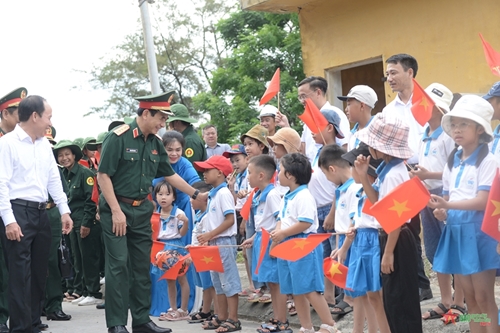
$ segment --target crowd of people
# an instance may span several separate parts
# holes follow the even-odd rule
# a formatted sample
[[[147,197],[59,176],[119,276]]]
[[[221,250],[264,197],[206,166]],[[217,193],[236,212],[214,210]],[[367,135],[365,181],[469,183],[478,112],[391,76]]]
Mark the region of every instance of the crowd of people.
[[[40,320],[71,320],[71,316],[62,311],[62,301],[104,309],[109,333],[128,333],[126,326],[130,308],[133,333],[169,333],[171,329],[156,325],[149,316],[158,316],[160,321],[201,322],[201,329],[222,332],[239,331],[238,307],[239,301],[271,303],[273,316],[256,331],[260,333],[292,331],[287,317],[298,315],[302,333],[339,333],[333,318],[354,311],[353,333],[363,332],[366,324],[369,333],[422,332],[422,320],[442,319],[444,325],[469,315],[471,333],[500,333],[494,293],[496,272],[500,269],[500,247],[497,241],[480,231],[488,196],[500,163],[499,127],[492,131],[491,120],[500,120],[500,81],[484,96],[453,94],[444,84],[434,83],[424,89],[435,105],[426,126],[420,126],[411,112],[414,79],[418,70],[417,60],[409,54],[397,54],[386,59],[386,80],[397,96],[378,114],[371,114],[379,98],[371,86],[357,85],[338,100],[346,102],[345,112],[327,102],[327,80],[313,75],[298,83],[298,101],[304,105],[309,98],[328,123],[321,131],[304,125],[301,135],[290,126],[286,114],[270,104],[260,108],[259,123],[246,131],[233,146],[218,142],[216,126],[204,125],[200,139],[184,104],[170,104],[174,92],[136,98],[139,104],[136,117],[113,122],[96,138],[55,141],[56,131],[51,125],[52,110],[47,101],[20,88],[0,99],[1,123],[0,156],[0,237],[4,256],[0,256],[0,332],[38,332],[48,327]],[[432,195],[426,208],[389,234],[374,217],[365,213],[364,205],[383,200],[393,189],[416,176]],[[287,240],[307,237],[315,233],[336,233],[295,262],[271,256],[269,251]],[[223,269],[197,273],[187,257],[190,246],[218,246]],[[421,226],[426,256],[437,276],[442,301],[422,314],[419,302],[433,297],[422,259]],[[329,257],[348,267],[345,290],[337,287],[323,273],[323,261]],[[71,275],[61,274],[59,260],[61,243],[70,246],[73,267]],[[242,250],[249,286],[242,286],[236,261],[238,249]],[[167,270],[183,260],[175,278],[160,279]],[[260,252],[264,232],[269,232],[271,240],[262,258]],[[164,242],[162,250],[151,254],[153,242]],[[201,305],[195,303],[196,290],[202,290]],[[321,322],[311,321],[311,305]],[[105,304],[100,287],[106,284]]]

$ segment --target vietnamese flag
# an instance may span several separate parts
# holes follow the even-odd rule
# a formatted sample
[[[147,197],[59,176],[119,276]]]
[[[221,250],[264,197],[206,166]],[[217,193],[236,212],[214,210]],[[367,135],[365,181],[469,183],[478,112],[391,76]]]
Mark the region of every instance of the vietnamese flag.
[[[240,212],[240,214],[245,221],[249,221],[248,220],[250,216],[250,212],[252,204],[254,193],[255,193],[257,189],[254,188],[249,194],[245,203],[241,209]]]
[[[312,132],[316,134],[321,132],[329,125],[327,120],[316,106],[309,97],[305,101],[306,103],[304,113],[298,116],[308,127]]]
[[[152,265],[156,263],[156,255],[161,251],[164,249],[165,245],[164,243],[159,241],[153,240],[150,257]]]
[[[482,225],[481,230],[488,235],[496,240],[500,242],[499,220],[500,218],[500,179],[499,170],[497,169],[496,175],[494,179],[489,193],[487,205],[485,211]]]
[[[261,247],[260,245],[259,259],[257,265],[256,264],[255,274],[258,274],[259,268],[262,262],[264,257],[269,243],[270,235],[268,231],[263,228],[262,228]]]
[[[219,249],[217,246],[194,246],[188,248],[191,255],[192,261],[194,265],[197,272],[211,271],[224,272],[224,270],[220,256]]]
[[[152,240],[155,241],[158,239],[160,226],[160,213],[154,211],[151,217],[152,236]]]
[[[181,268],[185,261],[189,258],[190,258],[190,254],[185,255],[187,256],[183,256],[179,258],[178,262],[173,265],[170,269],[166,270],[164,274],[158,279],[158,281],[163,279],[170,280],[176,280],[178,276],[182,276],[183,275],[187,272],[187,268],[181,272],[180,271]]]
[[[269,85],[266,90],[260,101],[260,105],[262,105],[266,103],[272,99],[280,90],[280,70],[278,67],[271,80]]]
[[[415,216],[426,206],[430,199],[430,194],[426,188],[418,177],[414,177],[396,187],[383,198],[377,202],[368,210],[364,213],[374,216],[381,225],[387,234],[393,231]]]
[[[423,88],[419,85],[415,79],[412,79],[414,84],[414,88],[412,98],[412,103],[411,110],[414,117],[417,122],[423,127],[430,119],[432,115],[433,108],[435,104],[434,102],[428,95]]]
[[[488,66],[489,66],[492,73],[497,76],[500,76],[500,53],[496,51],[492,48],[488,42],[486,42],[481,34],[479,34],[480,37],[482,41],[483,48]]]
[[[329,238],[332,235],[328,233],[322,233],[318,234],[310,234],[305,238],[293,238],[281,243],[276,246],[270,251],[270,255],[284,260],[291,261],[296,261],[304,257],[308,254],[312,252],[321,242]]]
[[[346,266],[334,260],[329,257],[324,259],[323,266],[324,275],[334,284],[342,289],[346,289],[346,284],[348,269]]]

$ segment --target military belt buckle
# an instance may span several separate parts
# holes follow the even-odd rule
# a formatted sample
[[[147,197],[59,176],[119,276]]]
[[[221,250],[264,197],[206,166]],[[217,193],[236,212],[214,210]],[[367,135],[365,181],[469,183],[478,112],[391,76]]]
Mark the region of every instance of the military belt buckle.
[[[135,207],[137,207],[141,205],[143,201],[144,200],[135,200],[132,202],[132,206]]]
[[[45,210],[47,206],[47,202],[42,202],[38,203],[38,210]]]

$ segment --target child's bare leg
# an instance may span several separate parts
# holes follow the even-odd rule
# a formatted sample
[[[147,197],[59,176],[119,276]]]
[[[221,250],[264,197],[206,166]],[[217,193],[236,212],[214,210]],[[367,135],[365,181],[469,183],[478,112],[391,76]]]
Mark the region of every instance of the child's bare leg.
[[[353,314],[354,318],[353,323],[353,333],[363,333],[364,331],[365,311],[363,303],[362,297],[358,297],[353,299],[350,296],[351,300],[350,301],[353,306],[354,309]],[[346,297],[348,296],[344,296],[344,300]]]
[[[247,258],[246,250],[244,248],[242,252],[244,257],[245,267],[249,283],[249,287],[248,288],[253,292],[255,289],[252,278],[251,269],[249,266],[249,262]]]
[[[177,310],[177,295],[176,280],[167,280],[168,291],[168,295],[170,306],[174,311]]]
[[[476,302],[480,311],[479,314],[486,314],[486,317],[490,319],[489,325],[476,323],[482,328],[483,332],[492,333],[496,333],[500,332],[500,329],[498,325],[498,308],[495,301],[494,287],[495,285],[495,276],[496,270],[489,270],[471,275],[471,281],[474,288],[474,294]]]
[[[380,291],[378,292],[368,292],[367,294],[370,306],[374,311],[380,333],[391,333],[384,308],[383,303],[382,295]]]
[[[310,313],[310,307],[309,309],[310,304],[305,294],[300,294],[302,295],[293,295],[293,298],[297,312],[297,313],[301,326],[307,329],[311,329],[313,326]]]
[[[180,285],[181,293],[181,309],[185,311],[187,311],[189,298],[190,289],[189,284],[185,275],[178,277],[178,281]]]
[[[452,297],[451,278],[451,274],[445,274],[437,273],[437,277],[440,290],[441,294],[441,302],[447,310],[453,303]],[[444,312],[440,307],[436,305],[433,309],[436,313],[441,314]],[[427,311],[422,314],[422,318],[425,319],[429,318],[431,316],[430,311]],[[463,300],[463,294],[462,297]]]
[[[223,321],[228,319],[228,300],[225,294],[218,294],[216,295],[218,306],[218,318]]]
[[[324,298],[326,299],[327,303],[334,304],[335,304],[335,286],[329,279],[325,277],[324,280]]]
[[[453,304],[457,305],[463,308],[465,307],[464,299],[465,297],[464,290],[462,286],[461,281],[460,279],[455,278],[454,284],[455,290],[455,292],[452,303]]]
[[[209,313],[211,309],[212,302],[214,299],[214,295],[215,291],[214,287],[210,287],[210,288],[203,290],[203,299],[202,310],[200,310],[204,313]]]
[[[280,321],[284,323],[287,319],[287,313],[286,309],[287,309],[286,303],[287,299],[287,295],[281,294],[279,288],[279,284],[272,283],[268,283],[272,299],[272,306],[275,319]]]
[[[335,322],[332,317],[332,315],[325,299],[320,293],[316,292],[312,292],[307,294],[306,293],[306,297],[317,313],[322,323],[330,326],[334,326]],[[322,329],[321,328],[319,332],[329,333]],[[309,309],[307,312],[310,318],[310,315]]]
[[[374,310],[371,306],[368,300],[368,296],[366,295],[365,295],[360,297],[354,298],[354,314],[356,317],[356,304],[360,304],[363,309],[364,313],[364,317],[362,322],[364,326],[364,322],[366,318],[366,320],[368,329],[368,333],[377,333],[378,331],[378,325],[376,315]]]
[[[238,294],[235,294],[235,295],[228,297],[226,297],[228,310],[228,319],[230,319],[236,322],[237,320],[238,322],[238,303],[239,301]]]
[[[474,287],[473,287],[471,275],[466,276],[455,274],[455,281],[459,280],[464,292],[468,310],[468,314],[479,314],[481,310],[480,310],[479,306],[476,301],[474,293]],[[475,323],[472,321],[469,322],[470,332],[473,333],[480,333],[485,332],[479,325],[479,323]]]

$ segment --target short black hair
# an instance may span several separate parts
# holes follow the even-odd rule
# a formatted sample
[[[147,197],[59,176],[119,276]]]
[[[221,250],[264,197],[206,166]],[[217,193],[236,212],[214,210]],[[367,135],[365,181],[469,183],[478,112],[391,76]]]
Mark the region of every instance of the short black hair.
[[[44,102],[46,101],[43,97],[36,95],[30,95],[22,100],[19,104],[18,109],[19,121],[24,122],[28,121],[33,112],[36,112],[41,117],[45,109]]]
[[[213,189],[213,186],[204,182],[205,181],[199,181],[194,183],[193,182],[192,187],[197,190],[198,190],[202,193],[208,192]]]
[[[301,85],[309,84],[310,88],[313,90],[319,89],[324,93],[322,94],[326,94],[328,86],[327,80],[322,77],[318,76],[311,76],[302,80],[298,85],[298,87],[303,86]]]
[[[174,201],[178,198],[177,197],[175,189],[167,180],[163,179],[155,185],[153,195],[154,193],[154,197],[156,200],[156,196],[164,185],[165,186],[166,186],[168,191],[172,193],[173,193]]]
[[[412,56],[411,55],[402,53],[403,54],[397,54],[390,57],[386,60],[386,63],[398,64],[399,62],[405,71],[407,71],[411,68],[413,71],[413,78],[415,78],[417,74],[418,68],[418,64],[416,59]]]
[[[162,139],[163,145],[166,149],[172,142],[178,141],[181,145],[181,146],[184,151],[185,144],[185,140],[182,134],[176,131],[172,130],[168,130],[163,134]]]
[[[17,106],[16,106],[12,107],[10,107],[3,109],[6,110],[12,115],[18,108]],[[3,119],[3,110],[0,110],[0,119]]]
[[[264,154],[262,155],[258,155],[254,157],[251,158],[248,164],[252,164],[253,165],[257,168],[263,171],[266,176],[266,180],[271,180],[273,177],[276,171],[276,164],[273,157]]]
[[[207,124],[207,125],[203,127],[202,131],[205,132],[203,131],[207,130],[211,128],[214,128],[217,133],[217,127],[215,125],[211,124]]]
[[[331,144],[323,147],[319,156],[318,161],[318,165],[320,168],[327,169],[331,166],[336,166],[342,168],[350,168],[350,163],[341,156],[347,152],[344,149],[336,144]]]
[[[295,177],[297,185],[304,185],[308,184],[312,176],[312,172],[311,165],[307,157],[299,153],[291,153],[283,156],[280,161],[284,170],[282,171],[286,172]]]

